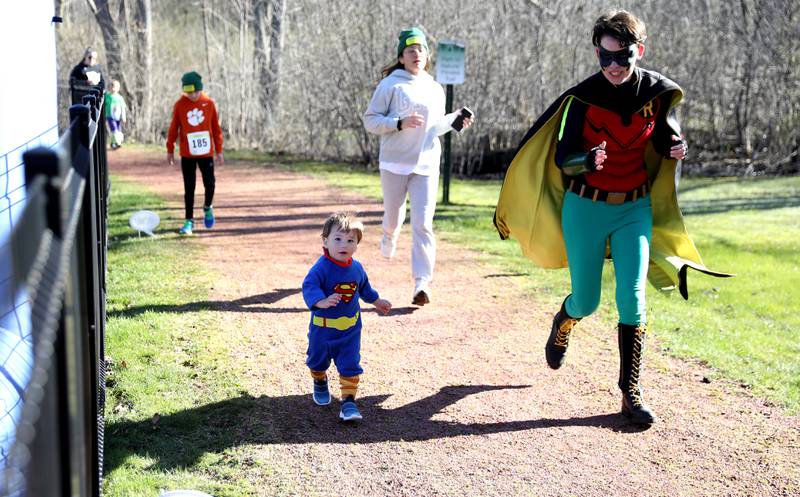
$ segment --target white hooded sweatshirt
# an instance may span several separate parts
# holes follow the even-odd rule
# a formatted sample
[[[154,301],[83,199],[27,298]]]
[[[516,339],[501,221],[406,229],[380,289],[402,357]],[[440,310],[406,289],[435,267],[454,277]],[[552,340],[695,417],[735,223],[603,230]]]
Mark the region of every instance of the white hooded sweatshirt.
[[[363,117],[365,130],[381,136],[379,161],[380,169],[402,175],[414,174],[427,175],[436,175],[439,171],[441,148],[438,137],[452,129],[451,124],[458,113],[445,114],[445,96],[443,88],[428,72],[422,71],[416,76],[402,69],[397,69],[380,82]],[[398,132],[397,122],[415,112],[423,116],[425,120],[424,126],[416,128],[405,128]]]

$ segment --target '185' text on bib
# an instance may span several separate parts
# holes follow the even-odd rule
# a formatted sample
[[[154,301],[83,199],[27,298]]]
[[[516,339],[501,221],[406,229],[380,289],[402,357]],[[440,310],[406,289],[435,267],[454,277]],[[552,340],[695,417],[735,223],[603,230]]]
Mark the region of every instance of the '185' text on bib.
[[[210,135],[208,131],[197,131],[199,132],[188,133],[187,136],[190,154],[194,156],[205,155],[209,153],[211,145],[210,140]]]

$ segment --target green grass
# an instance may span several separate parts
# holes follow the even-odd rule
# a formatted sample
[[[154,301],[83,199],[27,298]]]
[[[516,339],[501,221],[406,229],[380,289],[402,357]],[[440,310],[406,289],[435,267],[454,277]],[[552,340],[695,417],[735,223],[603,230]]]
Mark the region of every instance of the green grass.
[[[793,413],[800,411],[800,316],[797,312],[800,295],[800,209],[800,177],[787,178],[726,180],[710,182],[706,179],[687,182],[689,187],[681,199],[689,212],[696,208],[698,213],[686,215],[687,226],[706,262],[718,268],[737,273],[737,278],[723,280],[692,274],[689,281],[690,299],[687,303],[676,296],[670,298],[660,295],[651,300],[652,313],[659,326],[659,337],[678,355],[696,357],[716,367],[722,374],[751,386],[759,393],[785,406]],[[733,210],[712,212],[730,206]]]
[[[113,360],[107,382],[105,477],[104,494],[108,496],[130,496],[159,495],[162,490],[185,488],[201,490],[218,497],[254,494],[246,479],[243,449],[236,448],[232,425],[248,403],[238,380],[235,362],[230,358],[229,337],[222,336],[220,321],[208,299],[215,276],[197,263],[201,249],[174,234],[180,220],[170,217],[161,200],[141,189],[112,177],[109,217],[107,356]],[[159,236],[155,238],[133,234],[127,224],[130,213],[142,208],[158,211],[162,218]]]
[[[690,301],[685,301],[676,293],[662,294],[648,286],[648,308],[650,324],[661,346],[676,356],[702,361],[713,368],[715,376],[736,381],[751,387],[756,394],[770,399],[794,414],[800,412],[800,315],[797,311],[800,298],[800,177],[751,179],[743,178],[690,178],[682,180],[680,198],[688,228],[706,263],[713,269],[736,273],[736,278],[718,279],[695,273],[689,275]],[[542,270],[523,258],[516,242],[499,240],[491,220],[502,182],[454,179],[450,188],[451,205],[438,205],[434,225],[440,238],[464,245],[491,256],[498,272],[512,278],[554,310],[569,290],[568,271]],[[250,152],[238,158],[278,162],[289,170],[318,177],[335,186],[355,191],[372,198],[381,199],[379,173],[358,167],[263,156]],[[613,269],[604,271],[603,298],[597,317],[610,328],[616,325],[616,311],[613,301]]]
[[[733,279],[716,279],[692,272],[689,277],[690,301],[685,301],[676,294],[660,294],[648,286],[648,310],[654,334],[663,348],[680,357],[701,360],[714,368],[717,376],[741,382],[795,414],[800,412],[800,315],[796,312],[800,298],[800,256],[800,177],[744,179],[724,178],[691,178],[682,180],[680,197],[688,229],[710,268],[738,273]],[[157,241],[122,237],[127,231],[127,215],[120,212],[142,205],[160,205],[155,198],[135,198],[143,194],[115,184],[115,196],[112,200],[112,218],[118,238],[110,250],[110,329],[127,328],[126,334],[135,336],[134,327],[166,329],[168,345],[179,339],[169,336],[177,322],[187,329],[215,329],[201,313],[153,312],[135,316],[145,322],[129,323],[123,311],[127,306],[176,305],[204,297],[196,293],[209,285],[187,285],[186,271],[198,271],[192,280],[210,282],[213,278],[193,267],[183,268],[178,258],[193,248],[170,236]],[[439,238],[459,243],[490,256],[498,274],[507,275],[546,305],[555,308],[568,290],[568,271],[539,269],[522,257],[515,241],[500,242],[491,222],[501,182],[453,179],[450,190],[451,205],[438,205],[435,223]],[[381,198],[379,174],[356,166],[305,161],[296,158],[267,156],[258,152],[228,150],[225,157],[234,159],[275,162],[290,170],[319,177],[329,183],[374,198]],[[616,314],[613,302],[613,270],[604,271],[603,300],[597,317],[610,328],[614,326]],[[123,419],[146,420],[146,415],[161,409],[153,399],[134,402],[135,410],[124,414]],[[209,402],[221,399],[237,389],[224,383],[208,390]],[[155,280],[166,274],[175,275],[155,293],[148,294]],[[127,351],[128,345],[113,335],[108,348]],[[131,275],[151,274],[146,278],[128,277],[115,273],[115,265]],[[144,396],[145,384],[120,390],[125,398],[131,388]],[[142,468],[150,464],[131,457],[126,464]],[[198,356],[196,368],[204,368],[207,361]],[[173,347],[162,344],[169,353],[174,354]],[[169,226],[178,226],[178,220],[170,220]],[[217,352],[219,362],[225,353]],[[177,383],[173,391],[182,391]]]
[[[162,490],[185,488],[201,490],[218,497],[258,494],[256,474],[269,474],[276,470],[252,457],[239,429],[259,406],[238,381],[242,372],[232,358],[231,343],[209,294],[217,275],[197,263],[203,249],[174,233],[180,222],[157,196],[114,177],[110,201],[107,354],[113,360],[108,378],[104,494],[110,496],[158,495]],[[688,303],[675,294],[663,295],[648,287],[649,316],[658,343],[672,354],[710,364],[716,376],[749,385],[756,394],[770,399],[794,414],[800,412],[800,321],[797,311],[800,298],[800,177],[763,179],[691,179],[683,181],[681,199],[690,233],[710,267],[738,273],[737,277],[723,280],[690,273]],[[516,242],[499,240],[491,222],[501,182],[454,179],[451,186],[451,204],[438,206],[435,222],[439,237],[485,254],[495,270],[554,310],[568,290],[568,271],[539,269],[521,256]],[[346,165],[309,162],[286,157],[266,158],[258,153],[227,151],[228,159],[275,160],[290,170],[319,177],[329,183],[376,199],[381,196],[378,172]],[[142,208],[154,210],[163,217],[157,238],[133,235],[127,224],[130,213]],[[613,270],[604,272],[604,300],[596,316],[603,326],[614,327]]]

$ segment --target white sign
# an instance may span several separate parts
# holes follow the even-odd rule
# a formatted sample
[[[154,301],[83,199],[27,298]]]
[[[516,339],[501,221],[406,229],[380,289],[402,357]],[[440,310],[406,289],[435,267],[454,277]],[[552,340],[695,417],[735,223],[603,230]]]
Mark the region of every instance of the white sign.
[[[441,84],[463,84],[465,79],[465,47],[464,43],[453,41],[440,41],[437,45],[436,76],[436,80]]]

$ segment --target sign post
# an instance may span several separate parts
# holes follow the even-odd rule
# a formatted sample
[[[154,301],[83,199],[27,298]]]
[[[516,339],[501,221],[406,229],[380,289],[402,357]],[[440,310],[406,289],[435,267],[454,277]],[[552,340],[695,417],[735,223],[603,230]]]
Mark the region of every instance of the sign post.
[[[436,81],[445,86],[446,92],[445,113],[448,114],[452,112],[454,90],[452,85],[463,84],[465,79],[465,44],[460,42],[442,40],[437,45]],[[445,134],[443,157],[443,193],[442,204],[449,205],[449,190],[452,165],[451,158],[451,132]]]

